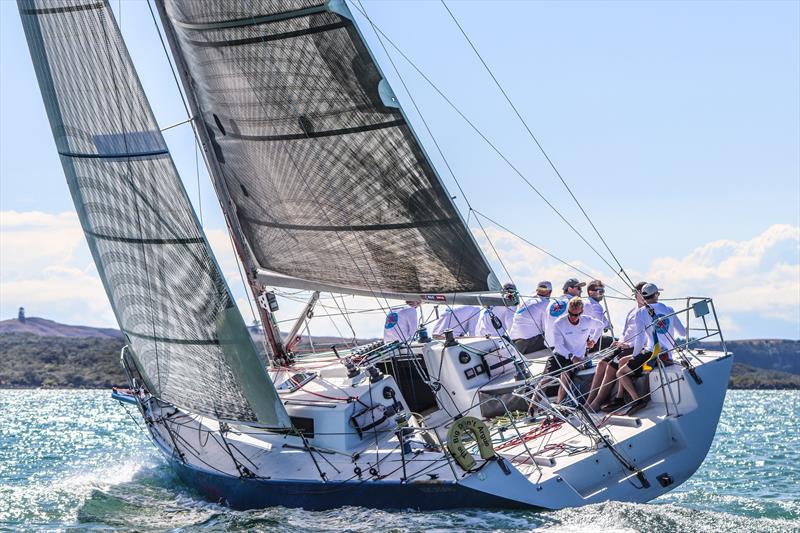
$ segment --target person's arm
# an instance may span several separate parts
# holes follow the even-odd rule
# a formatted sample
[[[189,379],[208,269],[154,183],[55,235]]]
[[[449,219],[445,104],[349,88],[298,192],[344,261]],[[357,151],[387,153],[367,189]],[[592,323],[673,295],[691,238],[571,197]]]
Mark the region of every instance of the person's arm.
[[[685,327],[680,320],[677,315],[673,315],[672,319],[673,321],[673,327],[676,333],[688,339],[687,332]]]
[[[566,338],[561,329],[557,324],[554,324],[554,351],[559,354],[565,357],[569,357],[571,351],[566,341]]]
[[[597,319],[593,319],[592,326],[593,329],[590,332],[590,338],[595,344],[599,340],[602,335],[605,326],[603,322]]]
[[[632,328],[634,330],[631,332],[632,338],[627,342],[632,342],[633,346],[633,356],[640,354],[646,342],[646,328],[650,321],[648,311],[644,306],[636,313]],[[645,320],[643,316],[647,316],[648,320]]]

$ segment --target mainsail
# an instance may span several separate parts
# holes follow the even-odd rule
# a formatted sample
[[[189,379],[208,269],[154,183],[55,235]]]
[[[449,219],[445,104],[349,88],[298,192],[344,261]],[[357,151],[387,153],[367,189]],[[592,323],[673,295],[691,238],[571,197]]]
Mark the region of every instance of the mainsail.
[[[202,136],[206,142],[212,174],[226,204],[229,199],[235,227],[248,245],[254,271],[273,284],[363,294],[414,294],[478,292],[500,289],[495,277],[412,131],[395,98],[354,25],[349,10],[342,0],[280,0],[201,2],[186,0],[167,0],[157,4]]]
[[[148,103],[107,2],[19,0],[20,13],[51,126],[77,212],[113,310],[150,392],[159,398],[187,410],[225,420],[242,421],[272,427],[287,427],[291,425],[200,227]]]

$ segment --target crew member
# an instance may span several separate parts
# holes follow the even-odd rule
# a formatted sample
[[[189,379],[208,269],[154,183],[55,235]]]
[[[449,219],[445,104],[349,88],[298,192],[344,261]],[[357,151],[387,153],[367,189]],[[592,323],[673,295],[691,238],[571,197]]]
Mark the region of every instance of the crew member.
[[[636,313],[644,304],[644,300],[636,297],[637,304],[627,314],[623,328],[623,333],[621,338],[612,342],[611,347],[615,348],[615,351],[598,362],[587,403],[592,410],[597,411],[606,399],[612,388],[618,371],[620,358],[632,355],[633,349],[630,343],[635,335],[635,323]],[[638,294],[646,283],[642,281],[635,285],[634,296]]]
[[[584,299],[584,314],[593,317],[604,324],[604,332],[608,331],[610,327],[610,323],[606,315],[604,306],[601,303],[604,297],[605,289],[602,281],[596,279],[590,282],[587,287],[588,298]],[[610,347],[614,340],[613,336],[607,335],[603,335],[591,350],[591,352],[596,352],[602,349]]]
[[[444,336],[444,332],[449,329],[453,329],[453,336],[468,336],[475,328],[481,308],[477,306],[460,306],[456,307],[448,306],[445,311],[437,321],[434,326],[432,335],[436,337]]]
[[[519,304],[513,318],[513,323],[509,331],[509,336],[521,354],[528,354],[545,348],[543,329],[544,316],[552,290],[552,285],[550,281],[539,281],[536,291],[537,296]]]
[[[591,348],[601,336],[603,328],[603,323],[587,315],[583,315],[584,307],[583,301],[579,296],[575,296],[567,303],[567,314],[555,321],[554,328],[554,335],[555,341],[554,354],[548,364],[549,369],[557,368],[561,383],[556,401],[561,402],[566,394],[566,390],[570,385],[572,376],[577,366],[586,359],[587,350]]]
[[[404,306],[390,308],[386,316],[384,327],[384,340],[386,343],[394,341],[408,342],[413,338],[418,328],[419,323],[418,312],[419,302],[413,301],[406,301],[406,305]]]
[[[519,303],[519,296],[516,287],[513,283],[506,283],[503,287],[503,296],[505,300],[509,305],[501,305],[495,306],[485,305],[481,310],[477,319],[473,333],[474,336],[487,336],[496,337],[505,335],[512,325],[514,317],[515,307],[511,307]],[[496,329],[491,317],[494,316],[500,320],[501,327]]]
[[[620,385],[617,397],[609,408],[617,409],[624,404],[623,396],[624,392],[628,393],[633,402],[629,413],[639,409],[648,402],[650,398],[640,398],[633,384],[632,378],[642,375],[644,365],[655,357],[654,351],[658,352],[658,357],[664,361],[673,359],[671,353],[675,348],[675,336],[680,335],[686,336],[686,330],[672,308],[658,301],[660,291],[657,286],[651,283],[646,283],[642,288],[640,292],[643,303],[642,307],[637,310],[635,317],[635,327],[636,333],[632,341],[633,356],[625,357],[620,360],[620,367],[617,373]],[[652,362],[653,367],[658,362]]]
[[[554,347],[555,340],[554,339],[553,328],[554,322],[565,314],[567,310],[567,305],[570,299],[581,296],[582,289],[587,283],[581,282],[574,278],[570,278],[563,284],[563,295],[557,298],[551,300],[547,307],[544,318],[543,329],[545,342],[547,346]]]

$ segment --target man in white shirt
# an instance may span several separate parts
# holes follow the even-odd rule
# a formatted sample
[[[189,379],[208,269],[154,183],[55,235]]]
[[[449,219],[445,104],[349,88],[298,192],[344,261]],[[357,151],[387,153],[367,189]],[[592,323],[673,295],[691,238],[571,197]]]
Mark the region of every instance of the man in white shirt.
[[[588,298],[584,298],[584,314],[592,317],[603,323],[604,327],[604,332],[609,330],[610,324],[603,305],[602,301],[604,297],[605,290],[603,282],[597,279],[591,281],[587,287]],[[610,347],[615,338],[609,335],[603,335],[590,352],[596,352],[602,349]]]
[[[528,354],[545,348],[543,329],[544,317],[552,290],[552,284],[548,281],[540,281],[537,286],[537,297],[520,302],[513,317],[513,322],[509,330],[509,336],[521,354]]]
[[[588,349],[592,347],[601,336],[603,328],[603,323],[587,315],[583,314],[584,306],[582,299],[576,295],[567,304],[567,314],[558,319],[554,324],[555,352],[548,364],[550,369],[556,368],[561,369],[559,373],[561,385],[558,392],[557,401],[561,402],[566,394],[566,388],[570,386],[571,377],[575,370],[575,366],[585,361]],[[562,370],[571,367],[568,371]]]
[[[646,283],[640,291],[643,299],[643,306],[637,310],[635,317],[635,332],[632,341],[633,356],[622,357],[619,363],[620,367],[617,373],[620,385],[617,397],[609,407],[617,408],[624,404],[623,397],[626,391],[633,401],[629,414],[644,406],[650,398],[639,398],[632,381],[632,377],[637,377],[642,374],[644,365],[650,362],[653,367],[657,362],[649,361],[655,357],[653,352],[657,338],[659,346],[658,357],[662,360],[672,360],[671,352],[675,346],[674,340],[676,335],[686,335],[685,329],[672,308],[657,301],[661,291],[653,283]]]
[[[384,326],[384,341],[387,343],[394,341],[407,342],[413,338],[418,328],[419,322],[417,311],[420,303],[413,301],[407,301],[405,306],[391,308],[387,314]]]
[[[481,309],[477,306],[462,306],[454,307],[448,306],[444,312],[434,325],[432,336],[443,336],[446,330],[451,329],[456,337],[469,335],[474,329]]]
[[[619,369],[619,359],[633,354],[633,349],[630,343],[635,335],[636,319],[636,313],[644,304],[644,300],[638,299],[636,304],[628,313],[623,328],[621,338],[612,342],[611,347],[616,347],[615,351],[598,362],[591,387],[591,391],[586,403],[593,411],[597,411],[606,399],[612,388]],[[646,282],[640,282],[635,285],[634,295],[639,293]]]
[[[495,306],[485,305],[480,312],[472,334],[479,337],[483,336],[494,337],[499,337],[507,334],[513,322],[515,307],[499,305],[501,306]],[[511,305],[516,305],[520,301],[515,284],[507,283],[503,286],[503,295],[505,300]],[[496,328],[492,320],[493,315],[500,321],[500,329]]]
[[[544,317],[543,329],[545,344],[550,347],[553,347],[555,343],[553,332],[553,326],[556,320],[565,314],[567,310],[567,305],[570,299],[576,297],[581,297],[582,289],[586,284],[585,282],[579,282],[576,278],[571,278],[564,283],[562,296],[551,300],[547,307]]]

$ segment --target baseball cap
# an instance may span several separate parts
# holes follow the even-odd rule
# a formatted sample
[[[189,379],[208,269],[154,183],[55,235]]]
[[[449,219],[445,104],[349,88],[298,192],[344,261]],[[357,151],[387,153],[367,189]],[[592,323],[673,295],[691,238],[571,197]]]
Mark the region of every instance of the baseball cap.
[[[564,283],[563,290],[565,291],[570,288],[578,287],[582,287],[586,285],[586,283],[584,282],[580,282],[575,278],[570,278]]]
[[[552,290],[552,285],[550,281],[540,281],[537,286],[537,293],[542,293],[547,292]]]
[[[515,284],[511,283],[505,283],[502,288],[505,291],[516,291],[517,289]]]
[[[641,289],[641,293],[645,298],[649,298],[659,293],[660,289],[654,284],[650,283],[646,283]]]

